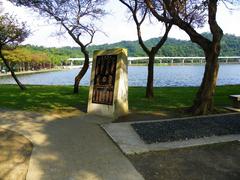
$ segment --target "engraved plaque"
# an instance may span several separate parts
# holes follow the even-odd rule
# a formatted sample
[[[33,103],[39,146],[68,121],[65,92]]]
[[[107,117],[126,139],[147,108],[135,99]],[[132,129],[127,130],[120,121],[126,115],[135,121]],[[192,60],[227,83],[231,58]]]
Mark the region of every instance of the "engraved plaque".
[[[111,105],[113,104],[114,87],[115,81],[116,69],[117,55],[100,55],[102,56],[97,56],[96,61],[95,72],[93,90],[92,103],[102,104]]]
[[[93,59],[92,63],[93,67],[91,71],[91,80],[90,84],[89,91],[88,105],[87,112],[92,114],[106,116],[111,118],[116,119],[121,116],[128,114],[128,74],[127,76],[128,71],[127,67],[128,63],[127,58],[127,49],[121,48],[114,48],[116,49],[95,50],[93,54]]]

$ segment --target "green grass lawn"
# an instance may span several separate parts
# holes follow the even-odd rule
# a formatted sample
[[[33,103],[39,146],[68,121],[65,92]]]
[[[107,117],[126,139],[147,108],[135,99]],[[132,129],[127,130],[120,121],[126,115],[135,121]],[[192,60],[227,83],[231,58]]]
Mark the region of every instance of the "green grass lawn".
[[[48,111],[46,112],[57,110],[73,110],[75,109],[86,110],[87,105],[88,93],[88,87],[80,87],[80,94],[72,94],[73,88],[72,86],[27,86],[27,91],[22,91],[15,85],[0,85],[0,108],[15,109],[33,111],[41,111],[39,112]],[[139,112],[152,112],[165,111],[175,113],[191,105],[196,93],[197,88],[193,87],[181,87],[159,88],[155,88],[155,96],[153,99],[149,100],[145,98],[145,88],[139,87],[129,87],[129,107],[130,111]],[[219,110],[225,106],[231,105],[231,101],[228,99],[228,95],[233,94],[240,94],[240,85],[236,85],[232,86],[220,86],[216,88],[215,103],[216,106]]]

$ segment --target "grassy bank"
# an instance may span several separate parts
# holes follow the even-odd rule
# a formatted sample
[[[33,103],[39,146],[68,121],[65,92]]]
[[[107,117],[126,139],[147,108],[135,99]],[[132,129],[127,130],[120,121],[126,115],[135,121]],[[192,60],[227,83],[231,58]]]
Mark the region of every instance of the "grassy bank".
[[[22,110],[47,112],[51,111],[60,110],[73,110],[75,109],[86,110],[87,105],[88,93],[88,87],[80,87],[80,94],[72,94],[73,88],[72,86],[27,86],[27,91],[20,91],[16,85],[0,85],[0,108],[17,109]],[[197,88],[193,87],[185,87],[155,88],[155,97],[151,100],[145,99],[145,88],[141,87],[129,87],[129,105],[130,111],[137,112],[157,112],[162,111],[175,114],[181,112],[185,108],[191,105],[196,93]],[[216,88],[215,103],[216,107],[220,110],[225,106],[231,105],[231,101],[228,99],[228,95],[233,94],[240,94],[240,85],[235,85],[233,86],[220,86]]]

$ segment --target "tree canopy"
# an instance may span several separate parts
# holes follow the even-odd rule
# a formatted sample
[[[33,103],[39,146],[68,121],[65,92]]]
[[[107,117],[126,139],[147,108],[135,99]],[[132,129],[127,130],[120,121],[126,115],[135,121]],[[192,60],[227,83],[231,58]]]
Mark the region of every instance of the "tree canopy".
[[[189,110],[194,114],[206,114],[214,110],[213,98],[215,91],[218,74],[219,65],[218,60],[218,56],[220,55],[221,47],[221,40],[223,36],[223,32],[217,21],[217,14],[218,4],[221,0],[144,0],[148,7],[152,13],[159,21],[166,22],[170,22],[177,26],[188,34],[192,42],[196,43],[204,52],[206,62],[204,74],[201,84],[200,88],[199,88],[192,106]],[[196,31],[196,27],[197,28],[203,25],[206,20],[208,23],[211,34],[211,40],[205,37]],[[162,10],[166,10],[169,16],[163,16]]]
[[[14,17],[7,14],[5,14],[0,16],[0,57],[3,61],[5,65],[10,71],[12,76],[15,80],[20,88],[20,89],[24,90],[25,88],[23,84],[19,81],[14,72],[8,61],[3,53],[3,50],[6,49],[12,49],[17,47],[20,43],[24,41],[27,36],[28,36],[30,32],[29,31],[26,27],[25,23],[19,23]]]
[[[19,23],[15,17],[9,15],[9,14],[5,14],[0,16],[0,48],[13,48],[15,47],[25,40],[26,36],[27,38],[30,32],[27,28],[25,23]]]
[[[75,78],[74,89],[74,93],[78,93],[80,81],[87,71],[89,66],[89,53],[87,48],[92,42],[96,32],[99,30],[95,24],[95,20],[99,19],[106,14],[104,10],[103,11],[103,6],[107,0],[43,0],[39,1],[33,0],[8,0],[15,4],[20,6],[24,6],[36,11],[41,15],[49,19],[53,19],[63,28],[63,32],[67,32],[72,38],[80,47],[81,51],[84,55],[85,59],[83,67]],[[88,36],[88,40],[85,42],[82,38]],[[62,34],[61,30],[59,33]]]

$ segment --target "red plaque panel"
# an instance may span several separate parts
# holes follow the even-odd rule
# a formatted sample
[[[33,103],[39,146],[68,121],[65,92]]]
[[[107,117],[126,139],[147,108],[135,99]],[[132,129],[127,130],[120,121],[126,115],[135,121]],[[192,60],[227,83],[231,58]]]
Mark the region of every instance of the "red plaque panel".
[[[113,104],[114,87],[115,81],[116,67],[117,59],[117,55],[103,55],[101,56],[97,56],[96,63],[94,80],[93,93],[92,99],[92,103],[102,104],[111,105]]]

